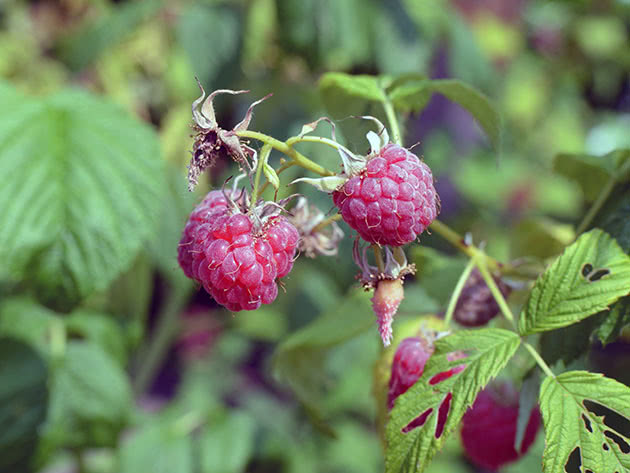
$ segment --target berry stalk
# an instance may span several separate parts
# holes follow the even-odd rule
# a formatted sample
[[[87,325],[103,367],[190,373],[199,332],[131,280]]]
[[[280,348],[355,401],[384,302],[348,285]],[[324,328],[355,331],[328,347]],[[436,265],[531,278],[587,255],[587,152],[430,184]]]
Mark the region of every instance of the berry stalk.
[[[464,287],[468,279],[471,272],[475,266],[475,259],[471,258],[468,263],[466,267],[462,273],[456,285],[453,293],[449,302],[444,320],[446,325],[450,325],[457,302]]]
[[[286,143],[269,136],[262,133],[248,130],[235,132],[235,135],[242,138],[248,138],[255,139],[264,143],[268,144],[273,148],[283,153],[292,159],[295,164],[322,176],[333,176],[334,173],[314,162],[290,146]]]

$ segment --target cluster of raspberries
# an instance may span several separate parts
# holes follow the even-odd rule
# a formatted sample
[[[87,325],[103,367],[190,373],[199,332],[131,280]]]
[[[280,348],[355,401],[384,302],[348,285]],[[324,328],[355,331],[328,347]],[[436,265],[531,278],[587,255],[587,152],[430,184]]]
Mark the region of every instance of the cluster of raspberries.
[[[389,143],[381,149],[378,154],[368,159],[366,166],[360,173],[351,177],[338,189],[332,193],[333,203],[338,207],[345,222],[359,233],[360,237],[369,243],[382,245],[399,246],[412,242],[427,228],[436,217],[439,211],[439,199],[433,184],[433,177],[430,168],[415,155],[399,145]]]
[[[210,192],[191,214],[184,230],[178,249],[178,261],[186,276],[199,282],[217,302],[232,311],[255,310],[262,304],[271,304],[278,295],[277,281],[291,271],[299,237],[298,230],[283,216],[261,217],[244,213],[238,201],[232,201],[221,191]]]

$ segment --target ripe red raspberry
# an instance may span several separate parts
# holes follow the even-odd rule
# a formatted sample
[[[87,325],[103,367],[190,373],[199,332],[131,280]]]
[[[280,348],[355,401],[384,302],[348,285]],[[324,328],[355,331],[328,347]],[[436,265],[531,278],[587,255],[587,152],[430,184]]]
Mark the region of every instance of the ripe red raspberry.
[[[540,426],[541,415],[538,407],[534,408],[530,416],[526,429],[520,452],[516,451],[514,447],[516,435],[519,402],[518,393],[510,383],[498,383],[481,391],[472,406],[463,416],[461,434],[462,441],[465,452],[472,462],[481,467],[495,470],[508,463],[516,460],[525,454],[534,441]]]
[[[340,210],[343,218],[365,241],[383,245],[400,246],[415,240],[437,216],[439,209],[439,199],[434,187],[432,173],[428,166],[415,155],[399,145],[389,143],[367,161],[366,167],[358,174],[351,177],[338,189],[332,193],[333,201]]]
[[[223,200],[213,190],[193,212],[184,230],[178,253],[178,260],[186,275],[200,282],[209,294],[220,304],[233,311],[248,310],[255,310],[262,304],[268,304],[274,301],[278,292],[276,280],[287,275],[291,270],[299,237],[297,230],[283,216],[273,216],[266,218],[262,225],[253,223],[249,216],[239,210],[236,205],[230,206],[225,196]]]
[[[485,325],[501,311],[490,290],[486,284],[479,270],[476,267],[471,273],[462,290],[454,311],[454,319],[461,325],[472,327]],[[507,297],[511,293],[511,288],[498,278],[494,277],[495,283],[504,297]]]

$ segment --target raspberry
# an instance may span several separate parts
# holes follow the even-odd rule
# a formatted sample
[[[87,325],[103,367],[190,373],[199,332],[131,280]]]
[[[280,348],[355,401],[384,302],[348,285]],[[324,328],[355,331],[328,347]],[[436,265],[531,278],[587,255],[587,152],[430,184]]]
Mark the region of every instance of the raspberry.
[[[393,408],[395,399],[406,391],[421,377],[426,363],[433,352],[433,347],[424,338],[416,337],[412,337],[402,340],[397,349],[393,360],[391,376],[389,381],[388,402],[389,409]]]
[[[393,318],[396,313],[399,306],[404,297],[404,292],[402,282],[399,278],[392,280],[384,280],[378,281],[374,294],[371,300],[373,304],[373,310],[377,318],[377,323],[379,328],[379,332],[385,346],[389,346],[392,338],[392,326]]]
[[[276,280],[287,275],[291,271],[299,236],[297,230],[283,216],[272,216],[265,219],[264,223],[255,225],[249,217],[234,206],[230,207],[226,198],[218,196],[217,191],[212,191],[192,213],[184,230],[178,253],[178,261],[187,276],[200,282],[209,294],[220,304],[233,311],[248,310],[255,310],[262,304],[269,304],[275,300],[278,290]]]
[[[439,198],[433,185],[433,176],[428,166],[415,155],[401,146],[389,142],[377,155],[370,158],[363,170],[346,181],[341,188],[334,191],[332,195],[334,204],[338,207],[345,222],[359,233],[366,242],[384,245],[400,246],[411,242],[430,225],[439,212]]]
[[[495,300],[490,290],[486,284],[479,270],[475,268],[471,273],[462,290],[454,311],[454,318],[459,324],[470,327],[485,325],[501,311]],[[497,286],[504,297],[507,297],[512,289],[495,276],[494,280]]]
[[[525,454],[534,441],[540,426],[541,415],[537,406],[531,413],[525,432],[520,452],[516,451],[514,447],[516,435],[519,402],[518,393],[510,383],[499,383],[481,391],[472,406],[463,416],[461,434],[462,441],[465,452],[472,462],[481,467],[495,470],[508,463],[516,460]]]

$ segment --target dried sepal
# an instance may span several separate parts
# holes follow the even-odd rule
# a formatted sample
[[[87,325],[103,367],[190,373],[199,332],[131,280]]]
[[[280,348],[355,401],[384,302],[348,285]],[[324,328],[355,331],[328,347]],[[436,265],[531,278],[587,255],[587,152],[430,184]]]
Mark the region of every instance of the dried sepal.
[[[338,224],[334,221],[321,228],[318,226],[327,218],[321,210],[314,206],[309,204],[305,197],[299,197],[296,206],[291,210],[289,218],[292,224],[297,228],[301,238],[298,244],[298,250],[310,258],[314,258],[318,254],[329,256],[337,255],[338,250],[338,246],[344,234]]]
[[[188,174],[189,190],[194,189],[202,172],[211,167],[220,156],[227,156],[235,160],[244,172],[251,173],[254,167],[250,164],[250,160],[256,156],[253,150],[241,142],[236,132],[247,130],[252,117],[253,108],[258,104],[270,96],[269,95],[255,102],[249,107],[243,120],[232,130],[225,130],[218,125],[213,105],[213,101],[216,96],[222,94],[236,95],[249,92],[245,90],[236,91],[227,89],[216,90],[206,97],[206,93],[199,81],[197,80],[202,95],[192,103],[193,130],[195,131],[191,162],[188,167]]]

